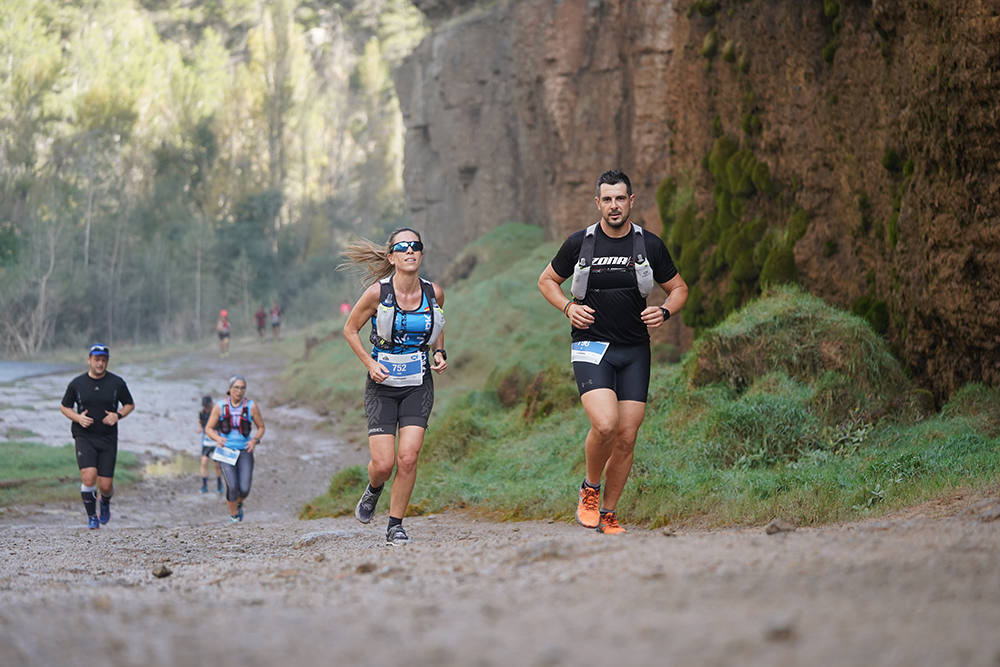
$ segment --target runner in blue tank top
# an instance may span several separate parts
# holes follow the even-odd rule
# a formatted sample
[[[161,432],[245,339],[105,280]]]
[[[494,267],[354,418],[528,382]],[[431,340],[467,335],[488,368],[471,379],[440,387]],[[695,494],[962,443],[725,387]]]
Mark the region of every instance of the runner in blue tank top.
[[[260,409],[255,402],[246,398],[247,382],[243,376],[235,375],[229,379],[229,388],[225,398],[213,406],[205,430],[206,434],[219,445],[214,458],[219,461],[226,487],[226,500],[230,516],[230,523],[242,522],[244,516],[243,504],[250,492],[254,468],[255,449],[263,437],[265,426]],[[230,460],[221,459],[222,455],[230,455]],[[251,437],[252,427],[256,427],[256,431]]]
[[[417,463],[434,400],[431,370],[441,374],[448,366],[442,335],[444,294],[440,286],[420,278],[419,270],[423,257],[423,245],[419,233],[405,227],[393,232],[384,249],[367,240],[349,247],[346,254],[350,263],[368,267],[368,278],[376,280],[365,291],[354,306],[343,329],[345,339],[368,371],[364,401],[368,425],[370,456],[368,467],[369,483],[356,506],[355,517],[364,524],[371,521],[384,484],[395,470],[391,492],[386,542],[401,545],[410,539],[401,524],[415,483]],[[371,350],[366,349],[359,332],[366,323],[371,323]]]

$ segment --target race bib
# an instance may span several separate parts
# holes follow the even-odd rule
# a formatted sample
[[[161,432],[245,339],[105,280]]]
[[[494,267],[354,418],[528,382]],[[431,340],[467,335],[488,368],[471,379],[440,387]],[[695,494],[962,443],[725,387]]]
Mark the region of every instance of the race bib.
[[[419,386],[423,381],[423,353],[419,352],[412,353],[394,354],[379,352],[377,356],[377,361],[389,370],[389,377],[381,384],[394,387]]]
[[[602,360],[610,344],[609,342],[589,341],[578,341],[572,343],[571,352],[571,362],[582,362],[594,364],[599,364]]]
[[[231,465],[235,465],[240,454],[240,450],[239,450],[217,445],[212,455],[212,459],[221,463],[225,463]]]

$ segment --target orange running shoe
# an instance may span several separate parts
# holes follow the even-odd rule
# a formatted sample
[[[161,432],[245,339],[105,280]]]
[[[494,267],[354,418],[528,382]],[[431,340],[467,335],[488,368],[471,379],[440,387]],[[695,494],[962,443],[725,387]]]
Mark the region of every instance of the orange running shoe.
[[[614,510],[608,511],[600,515],[600,522],[596,529],[599,532],[606,534],[621,534],[627,532],[620,524],[617,519]]]
[[[578,507],[576,513],[576,520],[583,526],[589,528],[593,528],[597,527],[600,521],[599,504],[599,490],[590,488],[586,486],[582,486],[579,493],[579,498]]]

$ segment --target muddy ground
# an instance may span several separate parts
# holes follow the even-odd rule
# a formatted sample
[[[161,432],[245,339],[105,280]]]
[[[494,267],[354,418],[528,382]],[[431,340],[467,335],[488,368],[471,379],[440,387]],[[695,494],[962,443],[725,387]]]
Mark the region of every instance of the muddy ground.
[[[0,512],[0,665],[320,665],[384,664],[443,665],[1000,665],[1000,512],[997,499],[959,494],[885,519],[767,534],[763,527],[707,531],[651,531],[633,525],[626,536],[609,537],[563,522],[498,523],[463,512],[408,518],[409,546],[384,545],[385,504],[374,523],[365,527],[350,517],[304,521],[296,517],[301,504],[323,491],[335,469],[366,461],[366,452],[336,440],[328,423],[304,410],[273,405],[279,364],[254,341],[237,341],[232,356],[222,361],[210,353],[112,369],[127,377],[138,411],[122,423],[121,446],[161,463],[142,481],[115,496],[112,522],[98,531],[87,531],[80,501],[15,507]],[[187,464],[162,465],[177,452],[197,453],[195,418],[201,393],[219,394],[234,369],[248,376],[250,396],[260,401],[268,426],[243,524],[228,525],[224,503],[213,493],[201,494]],[[56,408],[71,374],[31,378],[0,386],[1,431],[29,427],[53,445],[68,442],[69,425]],[[152,572],[164,564],[172,573],[161,579]]]

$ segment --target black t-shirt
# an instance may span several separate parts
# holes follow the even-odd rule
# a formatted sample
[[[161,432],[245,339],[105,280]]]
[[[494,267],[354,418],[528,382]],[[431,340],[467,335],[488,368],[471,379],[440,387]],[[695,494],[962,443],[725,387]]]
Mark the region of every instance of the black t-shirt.
[[[626,345],[641,344],[649,340],[648,330],[640,316],[647,303],[638,290],[632,257],[634,230],[620,238],[608,238],[599,224],[595,232],[594,263],[591,268],[587,292],[583,303],[595,309],[595,322],[587,329],[572,328],[572,341],[590,340],[603,341]],[[662,240],[644,228],[643,233],[647,257],[652,269],[655,282],[659,284],[670,281],[678,272]],[[572,278],[574,267],[578,261],[585,230],[580,230],[569,237],[562,245],[551,263],[555,273],[564,278]],[[613,258],[599,262],[597,258]]]
[[[101,379],[95,379],[84,373],[73,379],[69,384],[62,400],[62,405],[68,408],[74,408],[79,414],[85,410],[94,421],[87,429],[72,421],[71,433],[74,438],[83,436],[117,441],[117,425],[109,426],[102,422],[107,412],[116,412],[120,405],[135,404],[123,378],[107,371]]]

